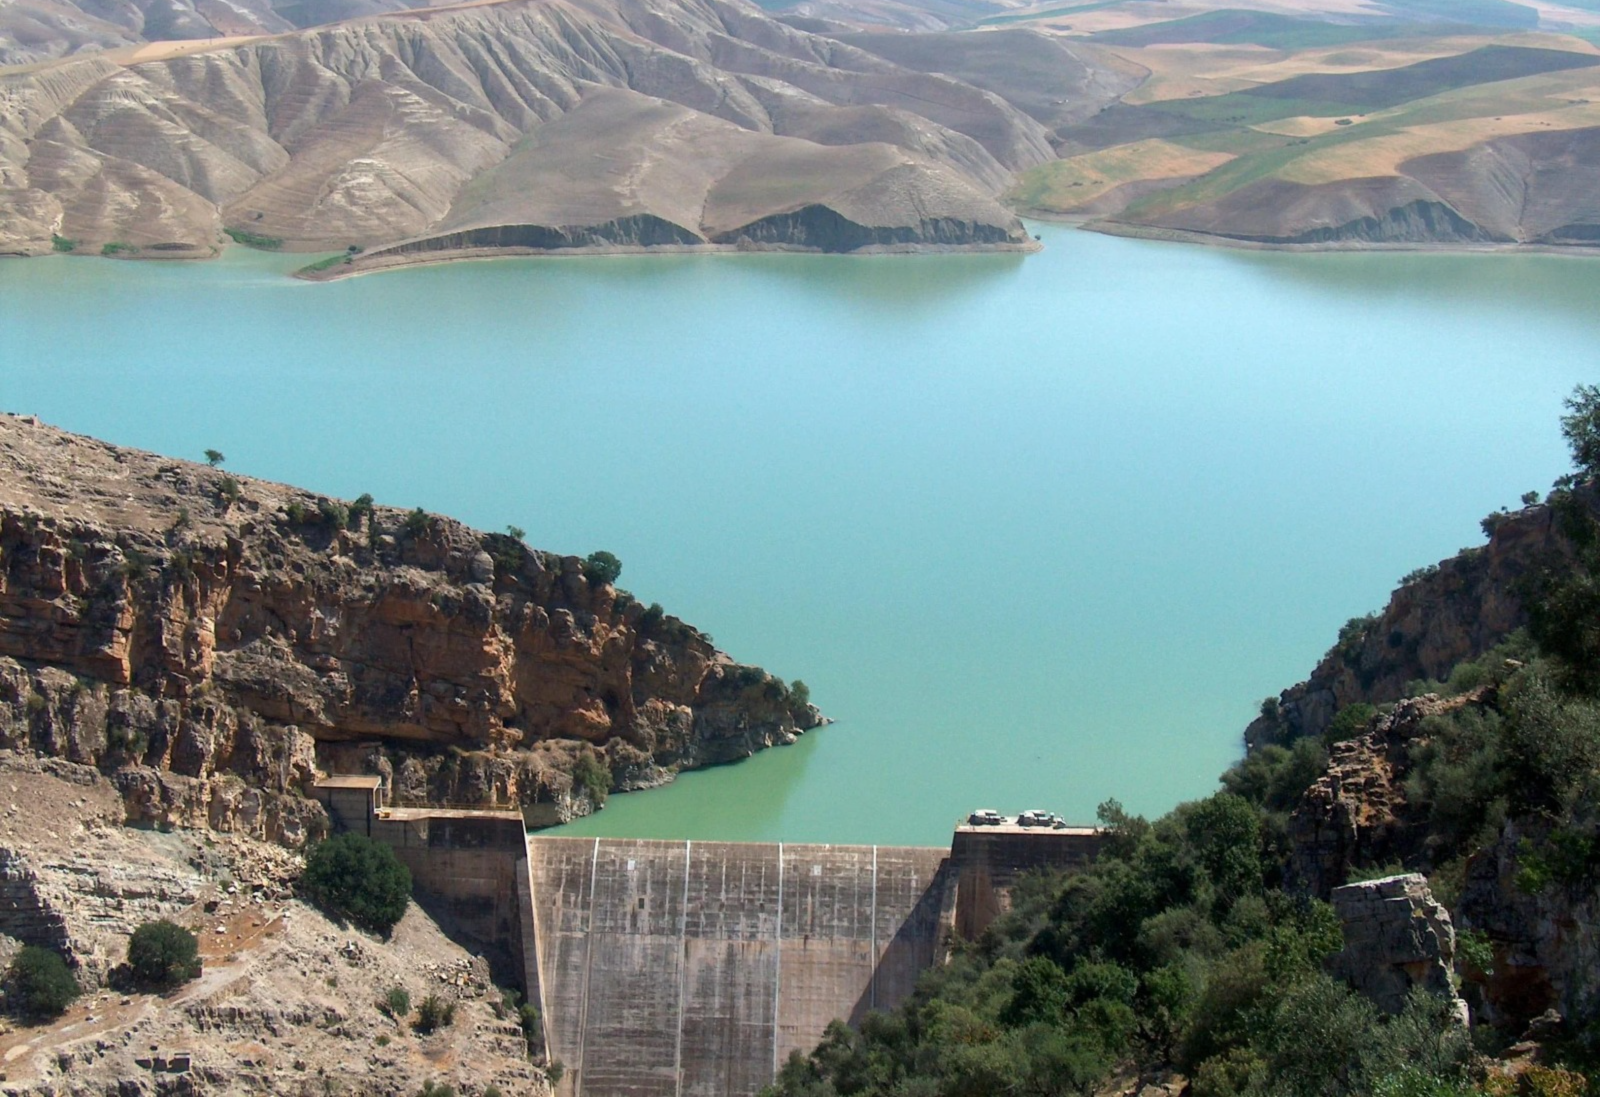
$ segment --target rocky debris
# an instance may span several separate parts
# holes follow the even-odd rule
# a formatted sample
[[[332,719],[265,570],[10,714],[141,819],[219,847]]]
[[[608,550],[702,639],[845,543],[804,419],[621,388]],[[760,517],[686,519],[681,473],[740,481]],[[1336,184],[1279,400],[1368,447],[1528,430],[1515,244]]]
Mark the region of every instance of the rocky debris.
[[[205,827],[297,846],[326,831],[326,814],[307,794],[319,771],[377,772],[389,779],[391,804],[451,803],[522,808],[533,823],[555,822],[592,809],[592,797],[571,775],[578,758],[596,756],[610,768],[613,789],[658,784],[684,768],[730,761],[793,739],[824,721],[820,713],[760,668],[737,665],[693,628],[586,574],[582,560],[536,551],[504,535],[486,535],[446,519],[382,508],[366,513],[335,500],[82,438],[17,417],[0,416],[0,748],[52,757],[114,775],[130,820],[166,827]]]
[[[1293,885],[1322,899],[1346,880],[1354,866],[1415,862],[1427,852],[1419,847],[1424,828],[1409,814],[1404,781],[1410,770],[1410,749],[1426,719],[1487,701],[1487,691],[1478,689],[1446,700],[1432,694],[1400,701],[1390,713],[1375,716],[1364,735],[1332,744],[1325,773],[1309,787],[1291,814],[1288,827],[1291,848],[1288,877]]]
[[[1275,715],[1258,717],[1245,731],[1246,743],[1252,745],[1322,734],[1339,710],[1358,701],[1376,704],[1398,701],[1407,694],[1407,684],[1419,680],[1444,680],[1458,663],[1480,656],[1527,621],[1517,590],[1519,580],[1546,559],[1569,551],[1550,506],[1540,504],[1504,516],[1485,545],[1467,549],[1397,587],[1383,611],[1327,653],[1307,680],[1281,692]],[[1600,503],[1593,489],[1581,489],[1577,496],[1592,508]]]
[[[1451,978],[1455,952],[1455,935],[1449,912],[1434,900],[1423,875],[1412,873],[1345,885],[1332,890],[1331,902],[1342,923],[1345,947],[1331,960],[1331,970],[1389,1014],[1399,1014],[1414,987],[1455,1000],[1462,1025],[1467,1023],[1467,1004],[1457,999]]]

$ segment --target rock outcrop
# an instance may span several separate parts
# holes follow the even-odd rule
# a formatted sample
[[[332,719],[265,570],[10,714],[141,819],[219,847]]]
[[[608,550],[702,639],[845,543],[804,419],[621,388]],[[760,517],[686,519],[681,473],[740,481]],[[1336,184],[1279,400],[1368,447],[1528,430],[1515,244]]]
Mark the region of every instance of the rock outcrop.
[[[732,760],[793,738],[823,721],[817,710],[764,670],[736,664],[693,628],[590,574],[576,557],[559,557],[434,516],[354,505],[113,446],[10,416],[0,418],[0,746],[92,766],[113,776],[134,819],[167,825],[212,826],[299,845],[326,824],[321,807],[303,795],[320,767],[391,772],[395,803],[444,802],[521,807],[536,824],[588,810],[592,798],[571,772],[583,756],[606,764],[615,789],[657,784],[681,769]]]
[[[1443,700],[1433,694],[1402,700],[1392,712],[1374,718],[1364,734],[1332,745],[1325,771],[1305,792],[1289,818],[1290,859],[1286,871],[1291,885],[1323,899],[1346,881],[1353,868],[1425,859],[1428,851],[1422,846],[1426,826],[1411,813],[1404,782],[1411,769],[1411,747],[1427,718],[1486,702],[1488,693],[1482,690]]]
[[[1354,623],[1305,680],[1280,693],[1276,714],[1259,718],[1244,731],[1248,745],[1322,734],[1340,709],[1357,702],[1377,704],[1397,701],[1408,694],[1407,685],[1418,680],[1443,680],[1458,663],[1481,655],[1526,623],[1526,613],[1518,592],[1521,579],[1545,562],[1570,551],[1552,507],[1540,503],[1503,516],[1486,543],[1413,574],[1397,588],[1382,612]],[[1592,508],[1597,504],[1593,489],[1582,489],[1576,497]]]
[[[1466,1003],[1456,997],[1452,979],[1456,939],[1449,912],[1434,900],[1423,875],[1411,873],[1351,884],[1334,889],[1330,900],[1342,924],[1344,947],[1331,961],[1332,970],[1387,1013],[1399,1014],[1414,987],[1454,1001],[1462,1024],[1467,1023]]]
[[[1547,832],[1549,822],[1525,818],[1508,823],[1494,844],[1472,856],[1457,911],[1462,930],[1482,934],[1493,952],[1487,968],[1466,970],[1466,987],[1482,1017],[1501,1027],[1517,1032],[1550,1009],[1572,1019],[1600,1016],[1600,987],[1594,976],[1600,969],[1600,890],[1592,885],[1530,888],[1521,877],[1527,848]]]

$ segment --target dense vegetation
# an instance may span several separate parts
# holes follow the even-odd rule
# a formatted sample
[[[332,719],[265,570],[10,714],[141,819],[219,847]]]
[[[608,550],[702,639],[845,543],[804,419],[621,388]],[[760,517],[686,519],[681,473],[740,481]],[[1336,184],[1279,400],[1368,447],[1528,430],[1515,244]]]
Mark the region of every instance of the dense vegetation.
[[[1476,1093],[1597,1093],[1579,1073],[1543,1069],[1517,1083],[1485,1075],[1481,1053],[1521,1034],[1461,1030],[1444,1001],[1417,990],[1401,1014],[1389,1017],[1325,971],[1325,961],[1342,946],[1338,920],[1328,905],[1298,891],[1287,877],[1289,815],[1306,790],[1324,771],[1332,744],[1364,733],[1383,713],[1370,705],[1351,705],[1318,737],[1260,742],[1222,778],[1222,790],[1152,822],[1128,815],[1112,800],[1099,809],[1108,836],[1098,862],[1072,877],[1036,877],[1018,889],[1012,910],[973,943],[958,943],[952,963],[927,974],[912,997],[892,1014],[871,1014],[856,1031],[836,1022],[811,1056],[793,1055],[770,1092],[777,1097],[959,1097],[1000,1094],[1092,1094],[1116,1077],[1174,1069],[1190,1079],[1193,1095],[1449,1097]],[[1579,474],[1558,484],[1550,502],[1572,547],[1531,574],[1521,593],[1531,624],[1479,659],[1456,667],[1447,681],[1413,684],[1459,700],[1426,719],[1413,739],[1404,784],[1408,831],[1403,868],[1427,872],[1441,902],[1458,900],[1468,856],[1499,839],[1508,819],[1518,823],[1518,887],[1531,894],[1557,887],[1590,894],[1600,881],[1600,528],[1582,483],[1600,474],[1600,389],[1575,391],[1563,424]],[[1551,1049],[1566,1064],[1599,1078],[1600,1020],[1567,1017],[1567,1035]],[[1485,942],[1467,937],[1461,951],[1486,963]],[[1262,712],[1273,723],[1277,703],[1269,700]],[[1356,866],[1377,873],[1400,865]]]
[[[168,920],[158,920],[141,924],[130,937],[127,964],[134,984],[142,989],[157,990],[169,989],[194,979],[200,974],[202,966],[198,953],[198,942],[194,933]]]
[[[411,890],[411,874],[388,847],[359,834],[345,833],[318,843],[309,854],[300,886],[309,899],[333,917],[345,919],[372,932],[387,933],[404,915]]]
[[[59,953],[39,946],[24,946],[14,958],[8,973],[9,1003],[15,1012],[30,1018],[50,1019],[61,1015],[80,993],[76,979]]]

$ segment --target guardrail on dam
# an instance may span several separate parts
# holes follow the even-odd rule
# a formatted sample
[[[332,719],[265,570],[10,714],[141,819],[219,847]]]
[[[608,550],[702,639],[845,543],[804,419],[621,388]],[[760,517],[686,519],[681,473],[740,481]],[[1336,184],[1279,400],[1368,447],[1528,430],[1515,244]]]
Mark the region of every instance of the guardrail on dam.
[[[418,889],[467,939],[519,959],[526,992],[541,1011],[547,1055],[567,1068],[557,1091],[565,1097],[748,1097],[769,1083],[792,1050],[810,1051],[835,1017],[856,1023],[871,1009],[890,1009],[908,996],[921,972],[943,960],[951,933],[975,936],[1006,907],[1006,889],[1020,872],[1042,867],[1071,868],[1092,859],[1100,842],[1095,829],[1042,830],[1013,827],[958,827],[950,848],[528,837],[517,813],[382,809],[380,792],[338,777],[319,790],[340,827],[361,830],[394,847],[413,871]]]

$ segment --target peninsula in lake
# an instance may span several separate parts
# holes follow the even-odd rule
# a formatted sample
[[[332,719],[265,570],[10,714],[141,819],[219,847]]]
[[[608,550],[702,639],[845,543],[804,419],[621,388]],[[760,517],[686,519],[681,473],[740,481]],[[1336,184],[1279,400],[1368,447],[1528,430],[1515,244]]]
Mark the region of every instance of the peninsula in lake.
[[[322,254],[320,277],[447,258],[579,250],[783,249],[840,252],[940,249],[1025,250],[1035,246],[1017,214],[1077,218],[1099,229],[1268,246],[1523,246],[1589,249],[1600,239],[1600,14],[1592,0],[1555,3],[1311,0],[1174,0],[1020,5],[988,0],[811,0],[772,11],[738,0],[509,0],[413,10],[390,0],[252,0],[238,4],[13,0],[0,16],[0,252],[203,258],[230,242]]]

